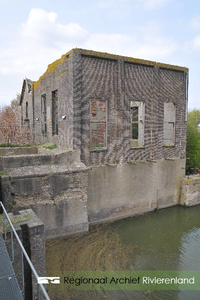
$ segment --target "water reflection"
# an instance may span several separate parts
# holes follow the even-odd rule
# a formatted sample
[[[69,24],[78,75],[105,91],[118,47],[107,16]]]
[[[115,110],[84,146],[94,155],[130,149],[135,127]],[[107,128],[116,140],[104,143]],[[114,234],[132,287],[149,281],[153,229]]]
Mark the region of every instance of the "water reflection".
[[[173,270],[200,270],[200,217],[200,206],[189,208],[177,206],[171,208],[139,216],[97,226],[92,226],[89,233],[49,242],[47,244],[47,276],[56,276],[56,272],[65,276],[67,270]],[[190,298],[192,300],[200,299],[200,291],[93,291],[89,292],[83,291],[63,291],[61,286],[56,286],[51,285],[49,292],[52,299],[77,299],[86,300],[93,299],[112,299],[116,300],[131,299],[162,299],[185,300]]]

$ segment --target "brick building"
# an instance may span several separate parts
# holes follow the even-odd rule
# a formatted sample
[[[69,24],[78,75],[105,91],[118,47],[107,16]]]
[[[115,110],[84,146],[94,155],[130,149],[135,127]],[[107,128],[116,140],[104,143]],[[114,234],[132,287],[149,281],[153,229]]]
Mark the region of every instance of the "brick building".
[[[68,146],[81,151],[81,160],[87,164],[100,164],[126,162],[130,160],[138,160],[159,159],[167,157],[185,157],[187,100],[188,69],[180,67],[131,58],[79,49],[73,49],[58,60],[48,66],[47,71],[34,83],[29,80],[24,80],[21,97],[22,117],[22,122],[29,122],[32,129],[32,138],[37,143],[50,142]]]
[[[188,92],[188,72],[187,68],[149,61],[80,49],[73,49],[56,61],[48,66],[47,71],[35,82],[30,85],[29,79],[24,81],[21,98],[22,116],[22,122],[29,122],[31,129],[33,141],[38,144],[49,142],[59,145],[66,145],[75,150],[80,150],[81,160],[84,164],[94,167],[88,173],[88,215],[90,223],[110,219],[143,211],[152,210],[156,207],[170,206],[179,203],[180,179],[185,175],[186,131]]]

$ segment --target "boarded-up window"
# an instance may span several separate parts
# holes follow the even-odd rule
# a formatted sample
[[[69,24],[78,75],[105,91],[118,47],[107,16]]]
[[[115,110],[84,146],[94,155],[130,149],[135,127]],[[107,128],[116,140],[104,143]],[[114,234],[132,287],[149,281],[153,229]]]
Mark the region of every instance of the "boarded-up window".
[[[56,90],[52,92],[52,135],[58,135],[58,90]]]
[[[144,103],[139,101],[131,101],[131,137],[130,141],[131,147],[140,147],[144,146]]]
[[[107,102],[106,100],[96,99],[91,99],[90,104],[90,149],[99,149],[106,148],[107,123]]]
[[[26,102],[26,119],[28,119],[28,102]]]
[[[42,125],[41,123],[42,127],[42,134],[45,135],[47,134],[47,116],[46,101],[46,95],[42,95],[41,98],[41,117]]]
[[[163,141],[164,145],[174,145],[175,141],[175,105],[172,103],[164,103],[164,139]]]

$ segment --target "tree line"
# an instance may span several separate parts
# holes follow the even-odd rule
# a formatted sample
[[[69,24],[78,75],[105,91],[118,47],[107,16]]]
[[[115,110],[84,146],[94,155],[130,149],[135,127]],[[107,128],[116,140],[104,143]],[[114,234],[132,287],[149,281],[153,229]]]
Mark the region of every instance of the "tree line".
[[[187,174],[195,173],[200,167],[200,133],[198,130],[198,125],[197,127],[198,121],[200,124],[200,110],[194,109],[188,112],[187,131],[187,136],[186,157],[186,170]]]

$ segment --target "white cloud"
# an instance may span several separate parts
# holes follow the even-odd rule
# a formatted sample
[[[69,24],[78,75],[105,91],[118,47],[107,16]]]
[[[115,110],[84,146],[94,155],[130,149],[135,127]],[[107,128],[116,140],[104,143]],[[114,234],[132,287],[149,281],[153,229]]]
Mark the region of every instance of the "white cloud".
[[[70,23],[65,25],[61,24],[57,21],[58,15],[54,12],[49,13],[41,9],[31,9],[27,22],[21,25],[18,35],[18,39],[15,43],[13,42],[8,48],[4,49],[0,52],[0,62],[1,66],[0,73],[8,76],[12,75],[31,76],[38,76],[35,79],[43,72],[44,72],[47,65],[72,48],[78,46],[88,38],[88,32],[76,23]]]
[[[37,80],[45,71],[48,65],[65,53],[71,49],[77,47],[123,55],[153,60],[170,62],[170,58],[176,52],[178,48],[177,44],[173,41],[160,36],[159,31],[159,26],[155,23],[150,23],[148,27],[136,28],[134,35],[116,34],[108,34],[104,33],[100,34],[91,34],[78,24],[74,23],[63,24],[59,23],[57,14],[54,12],[47,12],[41,9],[32,9],[26,22],[20,26],[17,42],[12,42],[8,48],[4,49],[0,52],[0,74],[1,80],[0,88],[5,101],[5,95],[7,92],[7,98],[13,99],[17,92],[20,92],[22,81],[25,76],[33,80]],[[0,102],[2,100],[0,94]]]
[[[154,9],[158,7],[164,6],[169,2],[172,0],[137,0],[143,7],[145,9],[149,10]]]
[[[54,11],[49,13],[44,10],[40,9],[31,9],[28,20],[25,24],[22,25],[21,32],[21,36],[27,41],[41,45],[52,47],[57,47],[55,45],[61,41],[70,42],[74,42],[84,40],[88,35],[87,31],[82,28],[76,23],[70,23],[66,25],[63,25],[57,22],[57,15]]]

